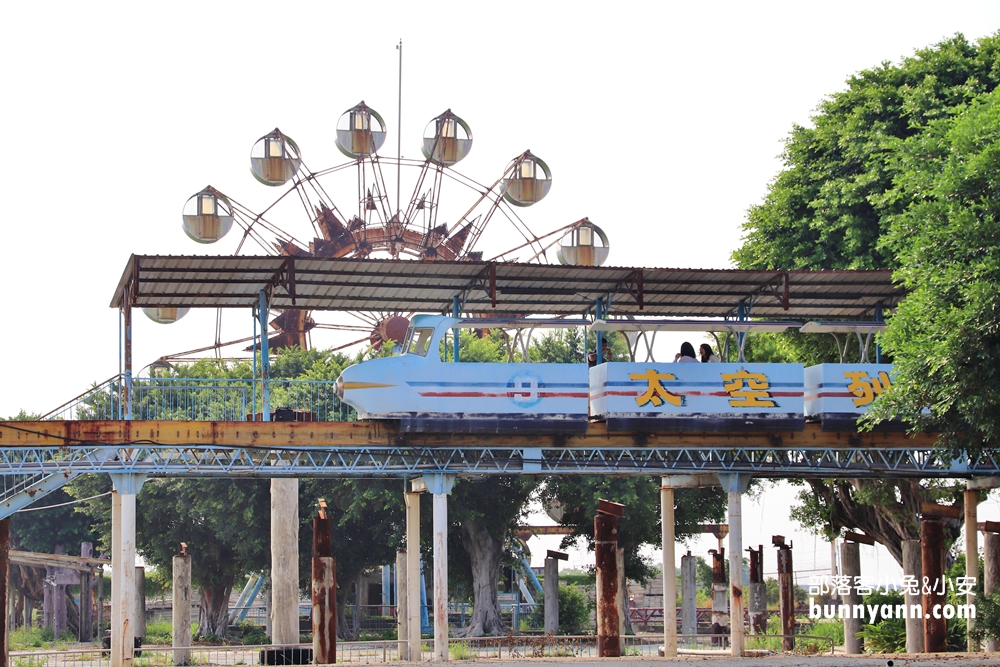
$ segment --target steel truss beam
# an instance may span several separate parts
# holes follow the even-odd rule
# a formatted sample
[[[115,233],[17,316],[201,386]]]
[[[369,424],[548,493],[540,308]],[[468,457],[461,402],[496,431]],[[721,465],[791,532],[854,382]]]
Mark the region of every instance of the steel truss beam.
[[[232,447],[213,445],[133,445],[128,448],[79,444],[60,447],[0,448],[0,475],[75,475],[87,473],[135,473],[161,477],[287,477],[310,476],[337,477],[408,477],[432,473],[447,473],[469,476],[497,474],[579,475],[657,475],[718,472],[751,474],[760,477],[943,477],[968,477],[1000,474],[1000,454],[988,453],[973,461],[950,461],[928,448],[810,447],[746,447],[737,449],[713,446],[645,447],[543,447],[539,448],[383,446],[334,447]]]

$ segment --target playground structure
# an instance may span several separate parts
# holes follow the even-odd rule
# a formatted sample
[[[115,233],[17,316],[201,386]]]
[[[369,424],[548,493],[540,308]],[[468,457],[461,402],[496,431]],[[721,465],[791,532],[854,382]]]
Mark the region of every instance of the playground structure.
[[[148,476],[258,475],[272,478],[272,595],[274,644],[298,643],[297,539],[288,529],[297,524],[297,476],[397,476],[410,480],[407,496],[407,538],[419,541],[419,495],[430,493],[433,505],[434,659],[447,661],[447,497],[457,476],[493,474],[624,474],[660,476],[665,573],[674,568],[673,490],[690,486],[721,485],[728,494],[728,554],[732,572],[742,571],[741,497],[751,477],[828,476],[851,477],[897,476],[972,478],[970,492],[996,484],[1000,460],[988,453],[974,459],[952,461],[935,451],[933,434],[910,436],[899,430],[858,432],[853,420],[891,371],[875,364],[811,371],[795,364],[779,370],[781,397],[766,379],[771,370],[742,361],[743,338],[768,322],[869,335],[903,295],[886,272],[727,271],[545,266],[488,262],[427,262],[285,257],[131,257],[111,303],[122,315],[121,419],[0,423],[0,471],[8,480],[4,518],[83,473],[109,473],[114,481],[113,508],[112,667],[131,665],[135,498]],[[267,335],[259,336],[260,354],[258,421],[135,420],[131,349],[133,308],[206,308],[248,308],[263,332],[272,309],[417,311],[453,315],[436,320],[426,350],[435,350],[444,332],[478,317],[483,327],[533,315],[585,318],[600,342],[604,331],[644,326],[653,332],[675,326],[687,331],[729,332],[737,362],[709,365],[716,374],[746,375],[719,381],[711,401],[728,406],[720,411],[669,382],[690,383],[693,392],[706,393],[707,371],[693,364],[608,363],[583,372],[582,422],[574,427],[456,429],[387,415],[389,420],[338,422],[272,422]],[[534,380],[499,391],[498,401],[518,404],[522,414],[543,401],[544,382]],[[664,654],[677,654],[677,631],[674,604],[664,604]],[[731,618],[743,619],[744,591],[734,582],[728,592]],[[613,400],[600,394],[621,380],[618,371],[639,385]],[[419,627],[419,597],[412,588],[406,598],[408,628]],[[732,654],[743,655],[744,624],[730,624]],[[647,372],[677,374],[654,389],[650,380],[630,376]],[[748,409],[768,415],[774,406],[731,403],[780,403],[781,419],[749,417]],[[418,558],[404,558],[407,583],[419,581]],[[420,633],[405,635],[410,659],[420,657]],[[664,578],[664,601],[676,599],[673,577]],[[346,373],[341,387],[347,399],[350,382],[363,382]],[[975,527],[975,501],[967,501],[967,515]],[[404,363],[407,355],[377,362]],[[459,372],[460,359],[443,370]]]

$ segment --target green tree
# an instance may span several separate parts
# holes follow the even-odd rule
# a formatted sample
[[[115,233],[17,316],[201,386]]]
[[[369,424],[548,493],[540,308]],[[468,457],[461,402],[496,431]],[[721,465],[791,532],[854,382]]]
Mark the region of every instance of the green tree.
[[[961,34],[920,50],[897,65],[886,62],[849,77],[846,89],[832,94],[819,105],[810,127],[793,126],[782,155],[784,168],[770,185],[764,202],[751,208],[744,226],[744,243],[732,256],[740,269],[870,269],[893,268],[899,265],[891,250],[880,245],[880,239],[888,231],[890,218],[906,209],[912,193],[896,192],[893,181],[899,171],[893,158],[900,141],[920,134],[935,120],[952,117],[979,95],[992,91],[1000,81],[1000,36],[994,34],[972,45]]]
[[[270,498],[268,480],[250,479],[210,479],[158,478],[147,480],[136,500],[136,551],[150,564],[166,573],[172,572],[172,558],[179,553],[179,542],[185,542],[192,557],[192,583],[199,591],[198,635],[224,637],[227,633],[229,596],[236,581],[249,572],[269,569],[268,539]],[[109,495],[81,503],[102,534],[101,548],[110,553],[111,505]],[[103,475],[89,475],[76,479],[69,488],[70,493],[81,498],[111,491],[111,479]]]
[[[784,144],[784,168],[770,185],[763,203],[748,210],[743,244],[732,256],[740,269],[899,269],[898,276],[913,290],[913,271],[922,271],[927,282],[940,283],[930,266],[915,255],[906,255],[906,248],[934,253],[965,243],[976,249],[989,239],[954,236],[955,228],[936,237],[924,234],[932,213],[932,175],[944,172],[942,156],[947,151],[946,126],[976,100],[994,90],[1000,80],[1000,32],[971,44],[961,34],[919,51],[897,64],[885,63],[848,78],[846,89],[832,94],[819,105],[810,127],[795,126]],[[988,325],[978,329],[978,336],[963,339],[967,345],[931,343],[935,335],[948,330],[954,343],[963,336],[944,317],[934,331],[923,327],[928,298],[912,293],[891,319],[898,321],[881,341],[905,390],[888,392],[895,398],[876,401],[873,416],[915,416],[928,402],[927,387],[939,386],[934,414],[948,414],[953,426],[961,423],[964,408],[955,389],[991,386],[984,381],[994,366],[979,354]],[[919,501],[953,498],[959,506],[963,500],[955,487],[879,478],[875,480],[809,480],[794,514],[804,525],[831,536],[846,527],[872,534],[900,561],[902,540],[915,538]],[[830,338],[786,333],[762,355],[808,364],[840,360]],[[937,361],[964,352],[978,372],[940,383],[909,337],[924,332],[924,352],[938,350]],[[977,396],[966,394],[984,416],[994,409],[992,393],[984,391]],[[965,281],[958,266],[949,277],[953,284]],[[971,442],[945,438],[946,444],[968,446]],[[926,386],[920,397],[914,388],[921,379]],[[849,361],[858,359],[853,349],[849,348]],[[944,372],[957,373],[955,363]]]
[[[995,445],[1000,434],[1000,253],[1000,90],[977,99],[958,117],[933,123],[925,133],[904,143],[899,153],[898,191],[913,202],[905,212],[895,217],[882,245],[898,255],[901,264],[894,274],[910,291],[891,320],[880,342],[895,358],[893,387],[870,410],[871,421],[899,416],[919,428],[932,424],[940,429],[939,444],[952,457],[976,456]]]

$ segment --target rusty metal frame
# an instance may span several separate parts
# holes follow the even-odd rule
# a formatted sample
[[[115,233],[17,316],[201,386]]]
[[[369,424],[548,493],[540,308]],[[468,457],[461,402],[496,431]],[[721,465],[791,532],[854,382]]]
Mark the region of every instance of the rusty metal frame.
[[[889,474],[899,477],[963,477],[1000,474],[1000,454],[988,453],[960,465],[942,458],[940,454],[929,448],[888,449],[876,447],[748,447],[737,449],[716,446],[642,447],[558,447],[524,448],[469,446],[434,447],[417,445],[280,447],[227,445],[156,445],[146,441],[97,446],[83,442],[56,447],[6,447],[0,450],[0,475],[71,475],[89,473],[134,473],[165,477],[212,476],[292,477],[307,476],[342,477],[409,477],[433,472],[471,476],[495,474],[654,475],[700,472],[746,473],[759,477],[879,477]]]

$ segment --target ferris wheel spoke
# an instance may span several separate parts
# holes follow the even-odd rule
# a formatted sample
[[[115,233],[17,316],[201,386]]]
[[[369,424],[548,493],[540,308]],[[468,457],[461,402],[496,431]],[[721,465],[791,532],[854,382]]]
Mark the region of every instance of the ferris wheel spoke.
[[[295,141],[277,129],[260,138],[251,150],[251,171],[258,181],[272,187],[284,186],[259,214],[208,186],[188,200],[183,211],[185,232],[199,243],[217,242],[234,224],[242,230],[236,253],[243,253],[250,242],[259,246],[264,254],[309,257],[390,257],[396,259],[481,260],[480,244],[500,237],[493,232],[498,225],[506,224],[504,246],[518,238],[518,245],[494,256],[506,260],[515,253],[527,251],[530,261],[543,261],[547,250],[571,235],[571,244],[587,245],[597,237],[605,244],[599,251],[569,248],[569,262],[596,266],[607,256],[607,237],[586,218],[539,237],[516,211],[542,200],[551,186],[551,175],[545,163],[527,150],[511,160],[492,184],[486,185],[453,169],[470,152],[473,138],[470,127],[449,109],[428,122],[423,135],[422,160],[397,156],[391,161],[397,168],[395,191],[390,197],[386,171],[378,151],[386,137],[386,126],[380,115],[362,102],[343,113],[337,123],[336,146],[350,160],[315,172],[308,168]],[[404,336],[411,315],[392,311],[364,313],[350,312],[344,322],[315,322],[311,310],[276,310],[266,332],[276,349],[293,345],[311,346],[313,328],[338,333],[368,333],[368,337],[343,345],[339,349],[367,341],[375,348]],[[306,228],[313,238],[303,242],[286,229],[288,210],[305,211],[308,223],[292,225],[294,230]],[[403,167],[416,176],[409,200],[402,197]],[[213,349],[223,346],[222,319],[217,315]],[[161,322],[180,318],[183,313],[146,313]],[[563,262],[566,241],[557,252]],[[451,199],[456,190],[465,198]]]

